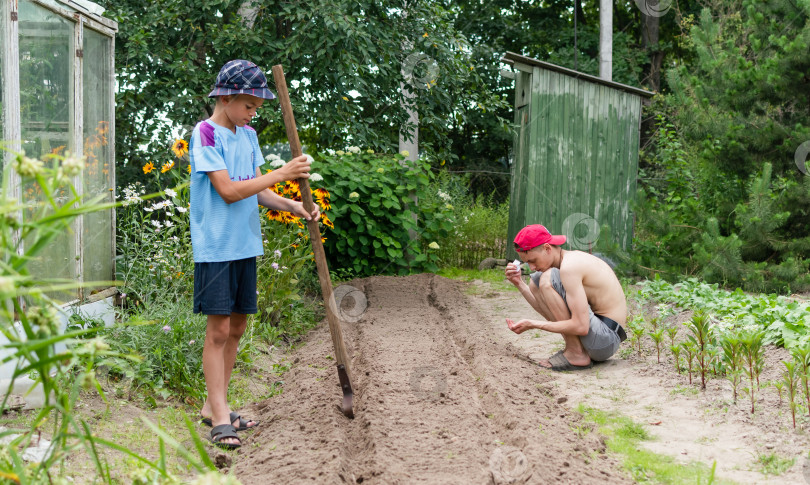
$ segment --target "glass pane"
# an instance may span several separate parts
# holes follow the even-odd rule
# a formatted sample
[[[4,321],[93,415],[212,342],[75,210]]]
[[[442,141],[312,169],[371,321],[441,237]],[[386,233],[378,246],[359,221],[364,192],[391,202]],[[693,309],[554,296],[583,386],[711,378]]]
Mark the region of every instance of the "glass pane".
[[[108,137],[111,124],[112,104],[113,73],[111,69],[111,39],[90,29],[84,28],[83,85],[84,154],[86,158],[86,167],[84,173],[84,189],[85,199],[103,195],[103,202],[113,202],[113,159],[112,140]],[[83,273],[85,281],[113,280],[112,210],[84,215],[84,233],[82,242],[84,263]]]
[[[28,1],[19,2],[19,38],[21,125],[22,129],[22,146],[28,156],[40,158],[50,153],[63,153],[71,148],[73,121],[72,70],[73,22]],[[39,278],[61,278],[76,280],[75,247],[75,234],[71,231],[64,231],[53,240],[29,266],[31,274]],[[37,185],[30,184],[23,186],[22,197],[25,202],[43,200],[41,191]],[[23,216],[27,218],[37,217],[39,207],[25,209]],[[71,294],[51,295],[62,301],[74,298]],[[70,192],[64,190],[54,196],[66,200]]]

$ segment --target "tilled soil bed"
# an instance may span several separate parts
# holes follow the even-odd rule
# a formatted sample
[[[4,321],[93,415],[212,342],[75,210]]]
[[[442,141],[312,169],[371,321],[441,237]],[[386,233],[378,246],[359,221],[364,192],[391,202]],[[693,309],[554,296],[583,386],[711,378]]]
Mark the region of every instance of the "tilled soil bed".
[[[597,433],[582,433],[588,427],[552,383],[556,377],[527,361],[516,357],[506,325],[483,314],[465,293],[466,284],[436,276],[424,274],[405,277],[376,277],[354,281],[350,284],[362,292],[368,305],[349,296],[341,304],[352,322],[343,325],[345,342],[351,353],[355,419],[349,420],[339,410],[341,396],[328,328],[324,323],[309,334],[304,343],[287,356],[290,369],[284,376],[284,393],[242,410],[243,415],[257,419],[262,425],[254,432],[244,434],[244,445],[234,458],[233,472],[245,484],[292,483],[366,483],[370,484],[447,483],[631,483],[614,459],[605,454],[605,444]],[[513,308],[525,313],[530,309],[515,292]]]

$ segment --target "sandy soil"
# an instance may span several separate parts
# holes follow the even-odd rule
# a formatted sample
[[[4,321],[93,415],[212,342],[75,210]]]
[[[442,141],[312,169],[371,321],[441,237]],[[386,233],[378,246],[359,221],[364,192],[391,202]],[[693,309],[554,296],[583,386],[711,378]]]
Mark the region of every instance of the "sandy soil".
[[[349,317],[343,333],[352,356],[355,419],[349,420],[339,411],[340,393],[328,328],[324,323],[309,334],[304,343],[286,356],[290,369],[284,376],[284,393],[240,411],[262,423],[259,429],[243,435],[245,444],[234,457],[233,471],[244,484],[291,483],[631,483],[597,433],[581,433],[584,423],[574,408],[581,402],[598,409],[620,412],[643,424],[657,439],[645,445],[681,460],[717,461],[718,476],[745,483],[805,483],[807,433],[792,429],[786,404],[779,405],[774,388],[762,389],[754,416],[744,395],[733,405],[729,385],[720,379],[710,380],[707,391],[695,392],[685,376],[676,374],[666,352],[659,365],[648,341],[640,354],[626,352],[585,372],[555,373],[531,364],[561,348],[561,338],[537,332],[517,336],[506,328],[504,317],[532,317],[533,311],[517,292],[500,290],[484,283],[462,283],[431,275],[376,277],[351,282],[365,297],[344,299],[341,306]],[[795,466],[777,478],[757,472],[756,457],[770,453],[797,458]],[[778,379],[779,360],[787,356],[783,349],[769,349],[764,381]],[[672,326],[685,319],[682,315],[670,318]]]

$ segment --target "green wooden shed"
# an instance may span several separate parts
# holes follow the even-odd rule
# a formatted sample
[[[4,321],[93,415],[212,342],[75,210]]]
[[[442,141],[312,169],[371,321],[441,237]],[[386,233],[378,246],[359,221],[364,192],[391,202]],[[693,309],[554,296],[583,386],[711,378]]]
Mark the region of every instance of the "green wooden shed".
[[[613,239],[626,249],[631,245],[633,230],[631,204],[636,192],[642,102],[654,94],[648,91],[617,83],[509,52],[502,59],[512,66],[515,80],[515,124],[517,129],[514,145],[507,252],[507,259],[517,257],[511,242],[522,227],[529,224],[543,223],[552,233],[568,235],[567,248],[587,251],[595,244],[604,225],[610,226]]]

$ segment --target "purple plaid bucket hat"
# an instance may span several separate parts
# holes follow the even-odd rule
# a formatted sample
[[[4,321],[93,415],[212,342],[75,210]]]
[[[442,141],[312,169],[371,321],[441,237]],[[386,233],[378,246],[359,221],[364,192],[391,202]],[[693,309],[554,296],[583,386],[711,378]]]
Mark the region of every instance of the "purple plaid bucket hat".
[[[222,67],[217,77],[213,91],[207,97],[221,96],[235,94],[246,94],[269,100],[275,99],[275,95],[268,89],[267,80],[260,68],[255,64],[246,60],[231,60]]]

